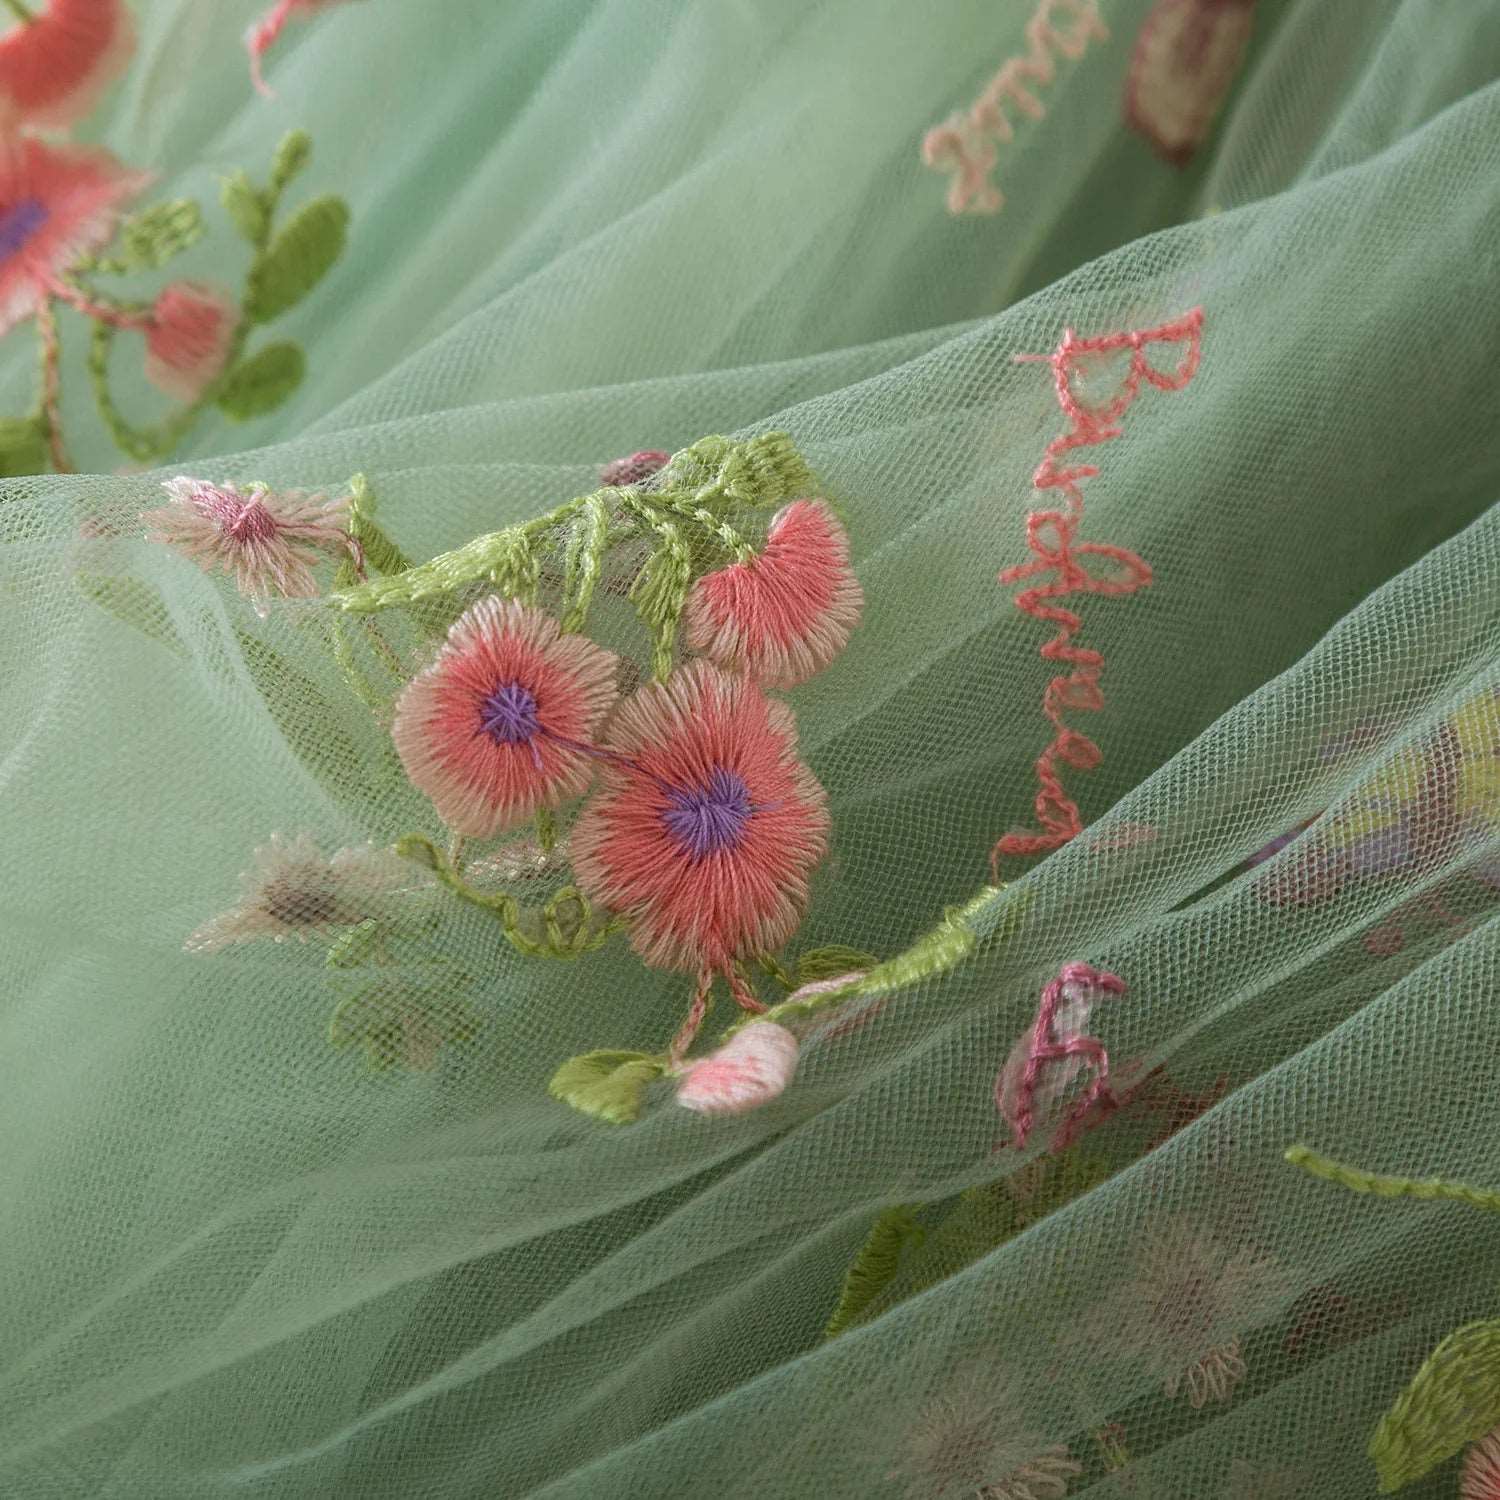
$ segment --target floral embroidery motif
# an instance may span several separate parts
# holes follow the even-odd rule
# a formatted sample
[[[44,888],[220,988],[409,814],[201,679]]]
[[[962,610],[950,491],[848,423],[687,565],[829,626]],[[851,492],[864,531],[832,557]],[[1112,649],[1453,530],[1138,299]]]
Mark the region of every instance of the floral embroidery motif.
[[[147,379],[168,395],[185,403],[195,403],[223,371],[230,356],[238,310],[233,297],[224,289],[200,283],[181,282],[168,285],[156,298],[145,331],[147,353],[145,368]]]
[[[1500,1427],[1496,1427],[1470,1448],[1463,1463],[1459,1492],[1460,1500],[1500,1500]]]
[[[1125,118],[1130,127],[1146,137],[1164,159],[1178,166],[1186,165],[1205,138],[1234,82],[1251,35],[1255,0],[1159,0],[1142,25],[1133,51],[1125,94]]]
[[[757,1021],[742,1029],[714,1053],[687,1066],[681,1074],[677,1094],[678,1104],[705,1114],[740,1114],[759,1107],[780,1095],[791,1081],[798,1060],[798,1043],[794,1033],[774,1023]]]
[[[121,74],[134,48],[135,38],[129,12],[122,0],[45,0],[35,10],[23,0],[6,0],[20,23],[0,38],[0,131],[24,124],[47,128],[68,128],[90,113],[103,90]]]
[[[1068,329],[1054,354],[1040,357],[1051,366],[1058,401],[1071,426],[1050,443],[1032,481],[1036,490],[1061,489],[1063,508],[1029,513],[1026,524],[1027,542],[1035,560],[1003,571],[999,580],[1007,585],[1050,573],[1056,579],[1024,589],[1015,598],[1017,609],[1058,627],[1058,633],[1040,649],[1044,660],[1066,663],[1069,673],[1052,678],[1045,691],[1042,711],[1057,732],[1034,766],[1040,787],[1034,803],[1042,831],[1005,834],[993,848],[992,869],[1002,856],[1025,856],[1050,852],[1072,839],[1083,827],[1078,807],[1063,788],[1058,763],[1083,771],[1097,766],[1103,756],[1097,744],[1065,723],[1064,713],[1103,707],[1099,681],[1104,663],[1102,653],[1072,644],[1083,622],[1077,614],[1054,601],[1076,593],[1119,595],[1131,593],[1151,583],[1151,569],[1134,553],[1114,545],[1074,541],[1083,516],[1083,495],[1078,482],[1100,472],[1093,464],[1060,465],[1071,451],[1122,437],[1121,419],[1139,396],[1143,383],[1168,392],[1183,389],[1199,367],[1202,309],[1154,328],[1080,340]],[[1129,350],[1129,366],[1119,392],[1102,405],[1086,405],[1076,387],[1094,357]],[[1184,345],[1176,370],[1164,372],[1151,365],[1147,351],[1154,344]],[[1122,568],[1123,576],[1103,579],[1090,573],[1081,559],[1094,556],[1105,558]]]
[[[245,42],[249,53],[252,82],[257,91],[266,97],[274,97],[273,92],[265,82],[262,70],[264,55],[274,44],[290,21],[305,19],[344,1],[340,0],[276,0],[275,5],[246,33]]]
[[[1026,27],[1027,53],[1007,60],[969,110],[928,131],[922,145],[923,163],[952,177],[946,200],[950,213],[996,214],[1004,204],[1004,195],[989,177],[999,159],[996,144],[1014,140],[1014,129],[1006,113],[1006,103],[1033,119],[1043,119],[1046,110],[1031,87],[1051,85],[1057,71],[1053,51],[1073,61],[1083,56],[1090,40],[1108,40],[1108,31],[1098,13],[1097,0],[1041,0]],[[1062,30],[1057,23],[1065,16],[1072,23]]]

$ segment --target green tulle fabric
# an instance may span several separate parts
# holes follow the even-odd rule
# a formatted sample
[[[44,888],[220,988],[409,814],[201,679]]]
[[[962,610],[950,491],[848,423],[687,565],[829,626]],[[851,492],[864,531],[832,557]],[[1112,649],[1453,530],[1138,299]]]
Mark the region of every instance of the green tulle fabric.
[[[301,382],[243,426],[211,404],[161,468],[135,473],[91,413],[87,339],[63,325],[62,409],[79,473],[0,480],[0,1080],[0,1493],[22,1500],[453,1500],[829,1496],[1360,1500],[1396,1476],[1414,1497],[1454,1496],[1477,1413],[1500,1417],[1490,1340],[1459,1338],[1460,1376],[1405,1397],[1442,1341],[1500,1317],[1497,1220],[1466,1202],[1344,1192],[1283,1159],[1298,1144],[1366,1172],[1500,1189],[1493,1083],[1500,1042],[1500,412],[1495,305],[1500,189],[1500,10],[1468,0],[1262,0],[1225,105],[1190,163],[1169,165],[1123,117],[1123,97],[1151,0],[1100,0],[1106,36],[1063,58],[999,150],[1000,213],[950,215],[921,141],[1028,45],[1021,1],[372,0],[291,24],[265,63],[274,101],[250,90],[240,37],[259,9],[247,0],[135,0],[137,55],[82,133],[218,218],[171,272],[239,284],[251,252],[218,212],[221,177],[262,179],[289,130],[314,143],[287,206],[334,194],[349,206],[343,253],[275,325],[306,354]],[[785,697],[832,814],[831,848],[767,1003],[841,965],[797,956],[831,948],[875,977],[804,1025],[798,1073],[781,1097],[738,1119],[683,1110],[654,1063],[620,1124],[571,1110],[547,1090],[565,1060],[600,1049],[655,1058],[680,1022],[690,985],[579,918],[543,850],[492,857],[529,942],[578,948],[562,962],[508,940],[503,920],[431,877],[450,843],[392,752],[390,703],[459,607],[494,583],[475,578],[380,613],[381,648],[330,566],[322,598],[254,604],[145,532],[176,475],[364,497],[371,585],[599,490],[599,468],[625,453],[784,433],[848,527],[865,613],[839,659]],[[1151,587],[1077,599],[1081,644],[1103,654],[1101,710],[1070,715],[1103,760],[1064,776],[1085,828],[1049,856],[989,863],[997,837],[1033,822],[1051,627],[1017,609],[998,572],[1024,563],[1033,474],[1065,422],[1045,363],[1060,341],[1151,328],[1202,308],[1201,366],[1180,392],[1146,391],[1093,462],[1078,539],[1139,553]],[[184,951],[274,833],[333,849],[404,846],[409,918],[398,930]],[[1064,1151],[1043,1130],[1014,1150],[994,1086],[1045,985],[1069,962],[1116,974],[1128,987],[1090,1019],[1129,1096]],[[0,340],[0,412],[29,409],[37,358],[29,326]],[[651,670],[653,636],[611,595],[589,626]],[[154,399],[117,349],[121,400]],[[1302,837],[1258,864],[1255,852],[1309,819]]]

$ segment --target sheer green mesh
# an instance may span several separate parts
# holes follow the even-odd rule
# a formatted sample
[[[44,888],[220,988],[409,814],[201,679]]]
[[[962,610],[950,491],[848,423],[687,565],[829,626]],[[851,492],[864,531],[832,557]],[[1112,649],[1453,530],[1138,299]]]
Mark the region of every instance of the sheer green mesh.
[[[1020,47],[1028,6],[794,0],[345,6],[289,32],[268,66],[278,103],[250,95],[238,35],[255,5],[138,5],[142,51],[98,131],[121,158],[160,170],[163,193],[212,192],[214,174],[264,159],[289,124],[313,133],[318,189],[344,193],[354,216],[345,260],[287,323],[310,354],[306,384],[263,429],[204,423],[169,470],[111,477],[112,451],[74,444],[88,475],[4,481],[0,1058],[0,1491],[20,1498],[922,1496],[992,1493],[1047,1454],[1056,1494],[1179,1498],[1372,1495],[1368,1434],[1441,1337],[1500,1308],[1495,1223],[1461,1204],[1358,1199],[1283,1163],[1294,1141],[1372,1169],[1500,1185],[1494,1106],[1500,805],[1500,473],[1494,296],[1500,187],[1500,12],[1465,0],[1264,0],[1243,74],[1207,149],[1179,173],[1121,125],[1120,92],[1146,0],[1102,6],[1112,37],[1065,64],[1001,158],[1002,214],[951,219],[919,141]],[[333,604],[282,601],[263,620],[228,586],[142,534],[172,474],[342,492],[363,471],[390,538],[417,562],[595,489],[599,465],[629,451],[785,430],[848,520],[866,616],[841,659],[788,698],[833,814],[833,846],[793,949],[840,943],[889,959],[982,889],[995,837],[1030,820],[1048,630],[1016,610],[997,570],[1024,561],[1032,473],[1062,421],[1046,369],[1013,357],[1173,317],[1204,308],[1203,366],[1181,394],[1143,397],[1087,482],[1082,537],[1139,551],[1156,575],[1142,594],[1084,600],[1082,642],[1105,653],[1099,768],[1070,778],[1087,830],[1049,859],[1001,869],[1020,919],[987,918],[967,959],[890,997],[860,1026],[808,1043],[788,1092],[743,1120],[699,1118],[655,1084],[639,1123],[612,1129],[546,1096],[559,1062],[588,1048],[657,1049],[681,1018],[684,980],[644,969],[619,938],[567,964],[517,954],[492,918],[428,885],[411,897],[389,965],[442,1035],[436,1067],[414,1070],[398,1007],[327,964],[328,941],[182,951],[273,832],[333,849],[443,833],[332,656]],[[993,1082],[1049,979],[1070,960],[1115,972],[1129,987],[1093,1019],[1114,1060],[1204,1106],[1123,1110],[1058,1163],[1007,1148]],[[901,1205],[911,1226],[862,1316],[825,1339],[848,1269],[881,1214]],[[1403,815],[1416,831],[1385,867],[1325,880],[1352,844]],[[0,352],[7,401],[28,401],[34,356],[19,333]],[[1196,1407],[1187,1373],[1214,1354],[1233,1389]],[[409,672],[431,647],[405,625],[391,633]],[[1254,851],[1313,817],[1299,841],[1248,868]],[[1454,1494],[1452,1461],[1408,1493]],[[86,403],[81,368],[67,367],[64,404]]]

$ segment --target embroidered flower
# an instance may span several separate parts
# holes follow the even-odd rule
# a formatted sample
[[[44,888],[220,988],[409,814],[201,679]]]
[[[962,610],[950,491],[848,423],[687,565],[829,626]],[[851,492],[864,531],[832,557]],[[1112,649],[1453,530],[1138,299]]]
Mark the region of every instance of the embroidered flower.
[[[276,0],[275,4],[247,34],[245,40],[250,56],[252,81],[256,89],[265,96],[272,97],[272,92],[266,84],[262,72],[262,61],[265,54],[278,38],[288,22],[294,19],[304,19],[342,2],[342,0]]]
[[[661,470],[670,460],[671,454],[660,450],[644,450],[612,461],[601,469],[599,478],[602,485],[610,487],[625,487],[641,484]]]
[[[1258,1323],[1288,1291],[1292,1278],[1271,1258],[1224,1242],[1186,1217],[1177,1214],[1154,1228],[1136,1251],[1133,1264],[1112,1295],[1109,1321],[1117,1351],[1140,1361],[1169,1398],[1184,1392],[1192,1408],[1227,1400],[1247,1371],[1239,1343],[1239,1332]]]
[[[1496,1428],[1469,1448],[1462,1467],[1459,1492],[1460,1500],[1500,1500],[1500,1428]]]
[[[211,573],[216,567],[233,574],[240,591],[255,601],[258,613],[266,614],[264,601],[274,594],[290,597],[313,597],[319,591],[310,566],[317,561],[316,548],[352,547],[351,539],[342,525],[349,505],[347,497],[329,502],[323,495],[303,496],[299,491],[276,495],[258,485],[245,494],[232,485],[217,485],[183,476],[163,483],[172,503],[141,516],[153,528],[152,538],[182,551]]]
[[[688,644],[726,669],[741,670],[769,688],[791,688],[821,671],[842,650],[861,614],[862,591],[849,565],[848,537],[823,500],[798,500],[782,509],[772,521],[766,546],[757,557],[702,576],[693,587],[685,615]]]
[[[487,838],[587,789],[595,769],[590,753],[594,732],[614,700],[616,657],[578,634],[562,634],[555,620],[535,609],[491,595],[473,606],[451,627],[447,641],[430,667],[408,684],[399,699],[393,729],[394,742],[410,780],[431,799],[440,817],[457,833]]]
[[[796,757],[795,720],[785,705],[770,701],[751,683],[698,661],[647,687],[622,704],[612,722],[606,743],[618,754],[601,766],[602,787],[574,825],[572,844],[577,882],[592,901],[622,913],[635,948],[651,966],[692,971],[725,970],[742,955],[777,951],[794,932],[808,898],[808,877],[825,852],[829,823],[824,791]]]
[[[121,204],[146,186],[149,175],[127,169],[103,149],[68,145],[53,146],[28,137],[12,139],[0,144],[0,336],[37,311],[58,278],[82,257],[102,247],[111,236]]]
[[[12,127],[22,124],[47,127],[67,127],[89,113],[103,90],[121,73],[133,49],[135,40],[129,12],[122,0],[44,0],[29,19],[20,22],[0,38],[0,120]]]
[[[291,936],[305,942],[310,935],[334,927],[355,925],[374,913],[380,896],[412,883],[411,867],[387,850],[369,846],[341,849],[327,860],[307,833],[290,840],[276,832],[267,844],[253,850],[253,869],[242,876],[242,895],[239,904],[196,929],[183,944],[187,951],[206,954],[232,944],[268,937],[279,943]]]
[[[790,1083],[798,1062],[798,1041],[787,1028],[771,1022],[757,1020],[737,1032],[719,1050],[689,1065],[681,1075],[676,1101],[685,1107],[710,1115],[740,1114],[753,1110],[779,1096]]]
[[[950,1386],[926,1404],[903,1436],[901,1459],[889,1477],[904,1482],[909,1500],[965,1500],[974,1495],[990,1500],[1063,1500],[1073,1479],[1082,1474],[1082,1468],[1062,1445],[1051,1444],[1025,1427],[1009,1384],[985,1369],[971,1365],[961,1370]]]
[[[238,305],[225,290],[197,283],[175,282],[165,287],[156,299],[145,332],[147,351],[145,372],[148,379],[167,394],[187,403],[195,402],[224,369],[239,314]]]

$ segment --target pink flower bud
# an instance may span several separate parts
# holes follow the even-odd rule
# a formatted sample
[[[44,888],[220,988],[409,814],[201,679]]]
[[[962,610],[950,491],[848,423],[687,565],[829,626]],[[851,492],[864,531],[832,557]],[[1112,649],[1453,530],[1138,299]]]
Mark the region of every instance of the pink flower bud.
[[[148,379],[167,394],[185,402],[195,402],[224,369],[239,310],[227,292],[199,283],[177,282],[169,284],[157,297],[146,331],[147,353],[145,372]]]
[[[756,1021],[744,1027],[712,1054],[688,1066],[681,1077],[676,1101],[681,1105],[709,1115],[741,1114],[757,1108],[783,1093],[795,1073],[798,1055],[798,1041],[789,1030],[772,1022]]]

